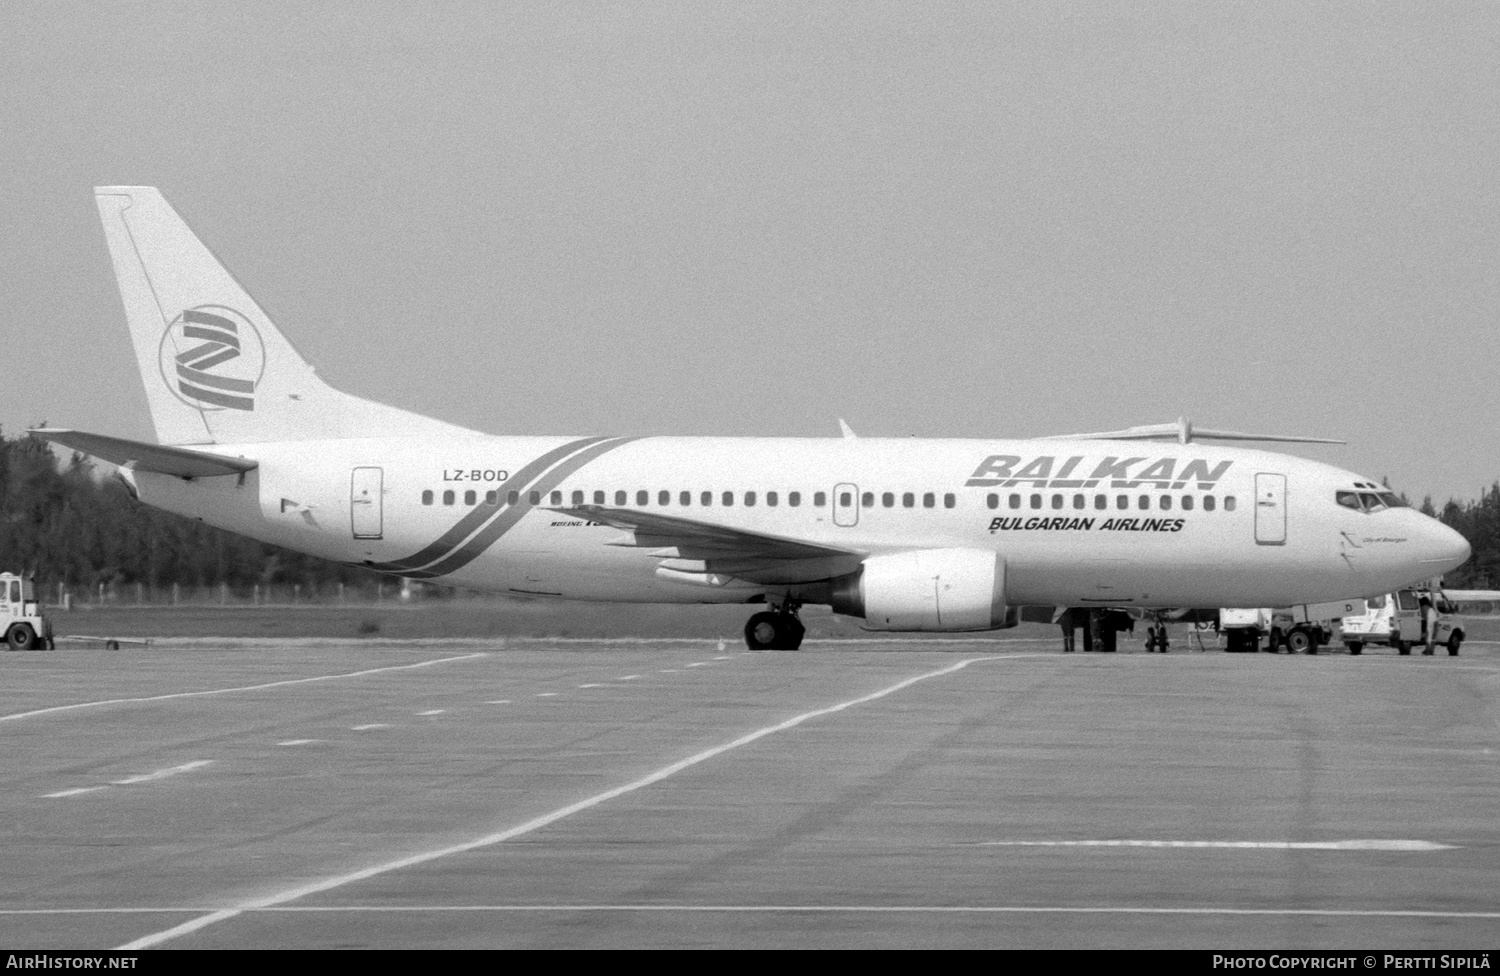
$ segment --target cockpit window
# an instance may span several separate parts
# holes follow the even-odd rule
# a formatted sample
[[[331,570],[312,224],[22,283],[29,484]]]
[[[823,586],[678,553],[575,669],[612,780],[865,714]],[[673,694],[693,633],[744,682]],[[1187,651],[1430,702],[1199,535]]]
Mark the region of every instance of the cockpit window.
[[[1389,507],[1394,508],[1405,507],[1399,496],[1392,492],[1381,492],[1379,496],[1386,504]]]
[[[1357,493],[1350,491],[1338,491],[1336,494],[1336,500],[1338,505],[1358,511],[1362,510]]]
[[[1368,492],[1361,492],[1360,499],[1363,504],[1365,511],[1372,512],[1383,510],[1389,507],[1379,494]]]

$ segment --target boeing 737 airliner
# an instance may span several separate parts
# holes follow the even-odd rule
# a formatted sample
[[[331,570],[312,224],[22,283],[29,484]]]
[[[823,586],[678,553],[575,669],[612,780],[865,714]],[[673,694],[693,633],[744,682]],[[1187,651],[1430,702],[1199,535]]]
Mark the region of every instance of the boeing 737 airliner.
[[[1461,535],[1407,507],[1368,477],[1296,457],[1204,442],[1236,435],[1180,427],[1029,440],[811,438],[607,436],[491,436],[345,394],[325,385],[266,315],[153,187],[103,187],[95,193],[159,444],[47,427],[32,434],[115,463],[142,502],[260,540],[385,573],[481,590],[603,601],[764,604],[745,627],[750,648],[797,648],[803,636],[799,607],[822,603],[882,631],[978,631],[1014,625],[1019,607],[1203,608],[1311,603],[1379,595],[1459,566],[1471,551]]]

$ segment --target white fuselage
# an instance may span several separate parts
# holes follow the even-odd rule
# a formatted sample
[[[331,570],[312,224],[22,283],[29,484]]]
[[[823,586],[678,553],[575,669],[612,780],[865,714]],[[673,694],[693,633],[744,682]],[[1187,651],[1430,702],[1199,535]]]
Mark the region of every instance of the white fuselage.
[[[1452,530],[1406,507],[1367,512],[1336,505],[1335,492],[1377,487],[1358,474],[1287,455],[1198,443],[1049,440],[474,437],[337,439],[203,447],[216,454],[253,457],[260,466],[246,475],[185,479],[139,471],[133,477],[142,501],[257,539],[338,561],[479,590],[548,594],[575,599],[673,603],[740,602],[797,590],[795,583],[674,569],[677,554],[634,541],[630,532],[563,511],[581,503],[633,509],[850,551],[851,563],[806,566],[807,583],[851,570],[864,555],[953,548],[994,550],[1005,563],[1004,598],[1009,605],[1176,607],[1273,606],[1367,597],[1437,575],[1466,559],[1468,548]]]

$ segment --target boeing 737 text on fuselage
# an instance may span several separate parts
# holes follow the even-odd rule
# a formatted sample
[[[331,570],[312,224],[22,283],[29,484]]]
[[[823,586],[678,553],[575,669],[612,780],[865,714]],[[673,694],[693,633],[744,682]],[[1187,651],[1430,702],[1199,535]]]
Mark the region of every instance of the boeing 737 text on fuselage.
[[[1187,427],[1027,440],[831,438],[491,436],[339,392],[325,384],[153,187],[103,187],[96,197],[159,444],[46,427],[33,434],[115,463],[142,502],[276,545],[398,576],[487,591],[606,601],[766,604],[745,627],[748,646],[795,648],[803,635],[796,611],[806,603],[826,604],[878,631],[977,631],[1009,626],[1022,606],[1162,609],[1314,603],[1384,594],[1459,566],[1470,553],[1461,535],[1406,507],[1370,478],[1306,459],[1208,442]]]

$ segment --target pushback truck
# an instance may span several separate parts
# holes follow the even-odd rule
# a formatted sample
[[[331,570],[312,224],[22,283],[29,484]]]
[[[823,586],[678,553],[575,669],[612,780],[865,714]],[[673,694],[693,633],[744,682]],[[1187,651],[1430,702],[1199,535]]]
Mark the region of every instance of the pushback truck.
[[[49,649],[53,647],[54,636],[50,620],[42,614],[40,605],[36,598],[34,580],[11,573],[0,573],[0,634],[4,635],[5,644],[12,650]]]

